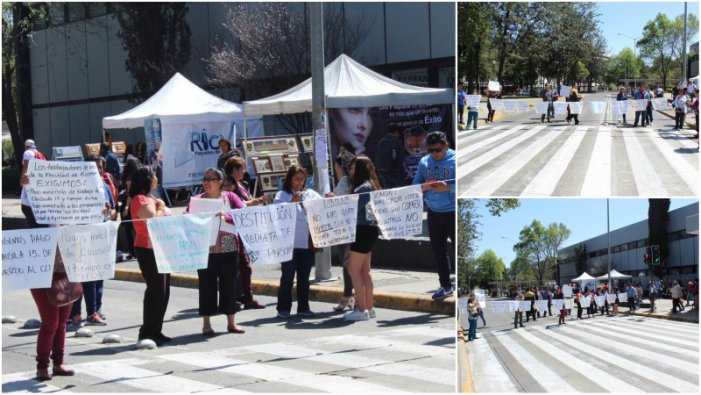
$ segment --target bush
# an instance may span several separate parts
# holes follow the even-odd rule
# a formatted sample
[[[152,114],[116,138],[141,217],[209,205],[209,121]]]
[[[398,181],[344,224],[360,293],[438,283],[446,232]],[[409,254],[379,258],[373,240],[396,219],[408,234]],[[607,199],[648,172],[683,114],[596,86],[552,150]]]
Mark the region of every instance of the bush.
[[[20,193],[19,179],[20,181],[20,170],[16,168],[12,167],[2,167],[2,193],[3,195],[11,193],[16,194]],[[4,154],[4,149],[3,150],[3,156]]]
[[[2,140],[2,158],[3,164],[4,162],[12,160],[14,153],[14,148],[11,139],[6,139]]]

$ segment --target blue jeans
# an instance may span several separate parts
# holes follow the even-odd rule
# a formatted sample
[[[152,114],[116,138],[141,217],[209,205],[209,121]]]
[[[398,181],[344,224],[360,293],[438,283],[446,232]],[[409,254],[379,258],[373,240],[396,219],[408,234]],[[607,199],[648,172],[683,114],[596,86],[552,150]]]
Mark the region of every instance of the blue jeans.
[[[309,276],[314,263],[314,253],[308,249],[301,249],[295,248],[293,252],[293,256],[292,260],[281,263],[282,272],[278,294],[277,311],[282,312],[290,312],[292,305],[292,290],[296,272],[297,280],[297,312],[304,312],[310,310],[309,303]]]
[[[101,311],[101,305],[104,280],[100,280],[98,281],[82,282],[81,284],[83,288],[83,295],[77,300],[73,304],[70,316],[81,315],[81,305],[83,297],[85,298],[86,310],[87,316],[91,316],[93,313]]]
[[[468,341],[473,340],[477,338],[476,334],[477,324],[477,317],[472,318],[471,316],[469,319],[468,317],[469,324]]]
[[[473,123],[473,129],[477,129],[477,126],[478,112],[474,112],[470,111],[469,113],[468,111],[468,115],[466,127],[468,130],[471,122]]]

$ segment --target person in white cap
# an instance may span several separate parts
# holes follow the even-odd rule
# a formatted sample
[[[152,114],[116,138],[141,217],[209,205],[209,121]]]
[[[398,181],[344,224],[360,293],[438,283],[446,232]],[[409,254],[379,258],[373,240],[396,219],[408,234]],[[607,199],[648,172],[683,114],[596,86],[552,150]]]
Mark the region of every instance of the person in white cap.
[[[48,225],[41,225],[36,222],[29,198],[28,198],[25,186],[30,182],[27,174],[28,170],[29,161],[33,159],[46,160],[46,157],[36,149],[35,141],[31,139],[27,139],[24,144],[25,150],[23,154],[22,171],[20,181],[20,185],[22,186],[21,197],[21,209],[28,223],[28,228],[33,228],[48,227]]]
[[[690,98],[693,99],[696,97],[696,93],[697,87],[694,80],[693,79],[689,79],[688,81],[687,88],[687,93]]]

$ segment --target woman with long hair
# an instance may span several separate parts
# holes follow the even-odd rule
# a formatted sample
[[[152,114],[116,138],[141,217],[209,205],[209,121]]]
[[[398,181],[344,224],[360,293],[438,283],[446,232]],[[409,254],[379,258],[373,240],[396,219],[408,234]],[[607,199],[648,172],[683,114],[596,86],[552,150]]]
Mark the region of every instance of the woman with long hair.
[[[143,303],[143,324],[139,330],[138,340],[150,339],[158,345],[173,340],[161,332],[170,294],[170,273],[159,273],[150,237],[145,219],[171,215],[170,210],[162,200],[152,196],[158,185],[158,179],[153,171],[148,166],[141,166],[132,175],[130,191],[131,205],[130,211],[134,221],[135,239],[134,243],[136,256],[141,272],[146,284],[146,288]]]
[[[237,295],[238,263],[238,237],[234,234],[219,230],[215,244],[210,249],[207,268],[197,270],[199,294],[199,314],[203,319],[203,327],[202,332],[204,336],[211,336],[215,334],[210,321],[210,317],[217,314],[225,314],[227,318],[227,331],[233,333],[244,333],[245,331],[235,324],[235,313],[240,310],[240,306],[236,299]],[[211,167],[205,170],[202,183],[204,193],[192,197],[195,199],[205,198],[222,200],[225,209],[239,209],[245,206],[238,196],[232,192],[222,190],[224,175],[222,171],[216,168]],[[233,223],[233,217],[223,212],[219,215],[224,222]]]
[[[372,255],[372,248],[379,235],[379,229],[373,213],[370,207],[370,192],[381,189],[373,162],[368,157],[360,156],[355,158],[351,167],[351,177],[353,188],[353,193],[360,194],[359,199],[356,234],[356,239],[350,246],[348,269],[355,292],[355,299],[356,303],[355,310],[345,315],[344,319],[350,321],[363,321],[375,317],[375,313],[373,301],[373,284],[370,266]]]

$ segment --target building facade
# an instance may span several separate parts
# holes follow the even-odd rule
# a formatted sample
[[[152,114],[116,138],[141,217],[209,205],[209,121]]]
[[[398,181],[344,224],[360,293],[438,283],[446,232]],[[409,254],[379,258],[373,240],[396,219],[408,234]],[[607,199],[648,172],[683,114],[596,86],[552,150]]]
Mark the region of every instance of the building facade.
[[[676,209],[669,212],[668,238],[669,254],[666,260],[665,277],[661,280],[677,280],[686,281],[698,278],[698,260],[699,252],[698,221],[699,207],[698,202],[693,204]],[[642,281],[643,287],[647,285],[650,278],[650,273],[647,265],[644,261],[644,256],[649,246],[648,239],[648,222],[644,220],[610,232],[611,246],[611,268],[633,277],[633,281]],[[573,244],[558,251],[559,265],[559,284],[566,284],[581,274],[576,271],[577,249],[581,246],[586,246],[586,258],[585,271],[595,277],[606,274],[608,262],[608,236],[607,233]]]
[[[34,34],[30,51],[33,122],[34,136],[41,151],[49,152],[52,146],[80,145],[100,141],[102,135],[101,118],[121,113],[136,105],[129,102],[134,81],[125,67],[126,54],[118,37],[119,25],[114,13],[119,9],[109,3],[51,3],[52,25],[40,27]],[[324,7],[339,7],[348,20],[362,18],[368,28],[367,36],[357,49],[348,55],[363,64],[391,78],[419,86],[453,87],[455,70],[455,3],[357,3],[327,3]],[[192,31],[190,60],[183,74],[197,85],[206,86],[206,61],[214,44],[220,42],[234,42],[235,38],[223,26],[227,12],[228,3],[193,2],[188,4],[187,18]],[[143,130],[113,131],[113,139],[132,143],[143,138]],[[225,99],[237,102],[236,90],[212,92]],[[307,13],[307,3],[289,3],[296,11]],[[327,64],[334,59],[326,59]]]

